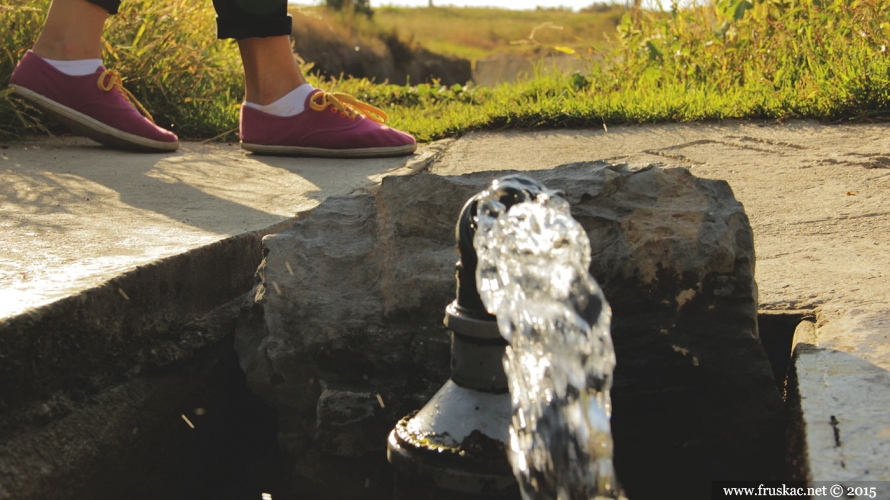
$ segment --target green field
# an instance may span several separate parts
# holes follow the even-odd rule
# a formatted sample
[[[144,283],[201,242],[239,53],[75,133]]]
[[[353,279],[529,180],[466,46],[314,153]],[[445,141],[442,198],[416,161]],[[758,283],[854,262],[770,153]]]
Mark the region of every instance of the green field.
[[[597,13],[554,12],[564,30],[543,29],[526,45],[574,54],[587,62],[590,70],[570,75],[547,74],[494,88],[387,85],[359,79],[312,80],[315,85],[350,93],[384,109],[391,115],[391,125],[413,133],[422,141],[457,135],[469,130],[514,127],[601,127],[613,124],[741,118],[848,120],[884,120],[890,117],[890,2],[875,0],[825,0],[765,1],[721,0],[715,5],[663,12],[626,12],[615,29],[608,27],[615,9]],[[183,0],[128,2],[124,11],[109,22],[104,55],[106,63],[128,76],[125,85],[151,110],[158,122],[187,139],[237,138],[237,109],[244,90],[235,44],[215,40],[212,8]],[[514,15],[500,10],[422,9],[379,9],[371,20],[342,15],[318,16],[323,25],[352,34],[390,32],[409,42],[468,57],[485,57],[518,47],[508,42],[529,37],[530,28],[542,24],[533,11]],[[0,82],[6,82],[16,62],[36,37],[48,2],[44,0],[15,0],[0,8]],[[0,135],[9,138],[42,131],[41,115],[14,99],[2,98],[0,102]],[[454,17],[465,28],[448,39],[448,22]]]
[[[553,9],[540,9],[532,11],[520,11],[479,8],[404,8],[384,7],[376,11],[373,20],[381,28],[398,32],[402,36],[427,48],[434,52],[473,60],[498,56],[518,54],[528,55],[547,51],[554,47],[566,47],[585,54],[588,48],[606,49],[610,38],[615,38],[615,29],[626,9],[616,6],[605,6],[598,9],[575,13],[569,10]]]

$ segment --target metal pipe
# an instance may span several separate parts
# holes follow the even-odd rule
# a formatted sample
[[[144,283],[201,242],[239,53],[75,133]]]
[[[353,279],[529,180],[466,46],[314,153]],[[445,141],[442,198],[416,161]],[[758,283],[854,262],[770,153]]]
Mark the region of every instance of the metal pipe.
[[[420,490],[430,489],[469,495],[483,495],[487,497],[518,497],[518,489],[506,453],[511,417],[511,403],[502,359],[506,345],[497,328],[496,318],[487,312],[478,293],[475,274],[478,260],[473,243],[479,199],[494,191],[506,207],[532,200],[547,189],[535,181],[519,174],[494,180],[488,190],[475,195],[463,207],[455,227],[456,248],[460,257],[456,265],[456,299],[446,308],[445,323],[452,332],[451,378],[421,410],[400,420],[389,435],[387,457],[396,472],[397,491],[402,490],[406,499]]]

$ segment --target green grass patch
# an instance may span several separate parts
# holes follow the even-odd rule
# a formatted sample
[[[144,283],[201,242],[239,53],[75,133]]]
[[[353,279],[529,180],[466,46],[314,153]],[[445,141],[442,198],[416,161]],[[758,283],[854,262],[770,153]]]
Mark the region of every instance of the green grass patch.
[[[624,15],[608,50],[574,51],[589,61],[589,73],[559,76],[543,71],[528,80],[491,88],[434,85],[396,86],[349,78],[314,83],[330,90],[346,92],[388,111],[392,125],[415,134],[422,142],[457,135],[470,130],[522,127],[600,127],[615,124],[740,118],[858,120],[890,119],[890,3],[879,0],[762,0],[753,5],[744,0],[719,0],[717,5]],[[221,137],[233,139],[243,87],[240,64],[234,43],[216,41],[212,8],[184,1],[125,3],[125,9],[108,24],[104,60],[127,77],[124,84],[152,111],[160,125],[170,126],[185,139]],[[0,82],[6,82],[15,63],[36,36],[48,2],[41,0],[13,0],[13,7],[1,7],[0,30],[5,51],[0,56]],[[41,130],[39,116],[15,99],[0,97],[0,134],[8,137]]]

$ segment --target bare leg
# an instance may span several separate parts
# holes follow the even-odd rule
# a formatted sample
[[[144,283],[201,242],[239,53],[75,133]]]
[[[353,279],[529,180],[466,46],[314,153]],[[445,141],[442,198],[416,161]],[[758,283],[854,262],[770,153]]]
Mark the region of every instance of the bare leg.
[[[266,105],[274,102],[306,82],[293,54],[288,35],[271,37],[239,39],[238,43],[245,72],[246,101],[260,105]]]
[[[35,54],[48,59],[63,60],[96,59],[101,58],[101,37],[105,22],[110,15],[105,9],[84,0],[53,0],[42,31],[32,49]]]

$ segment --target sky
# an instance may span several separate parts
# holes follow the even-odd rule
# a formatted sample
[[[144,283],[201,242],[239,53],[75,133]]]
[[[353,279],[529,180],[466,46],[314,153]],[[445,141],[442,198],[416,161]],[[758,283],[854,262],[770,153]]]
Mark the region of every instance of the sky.
[[[435,6],[441,6],[451,5],[456,6],[469,6],[473,7],[488,6],[513,9],[534,9],[538,6],[547,7],[553,7],[562,6],[569,7],[575,10],[588,6],[594,2],[594,0],[484,0],[433,0]],[[372,8],[376,8],[382,5],[393,5],[411,7],[424,7],[428,6],[428,0],[371,0],[371,4]],[[311,5],[323,3],[320,0],[316,1],[310,0],[291,0],[291,3]]]

